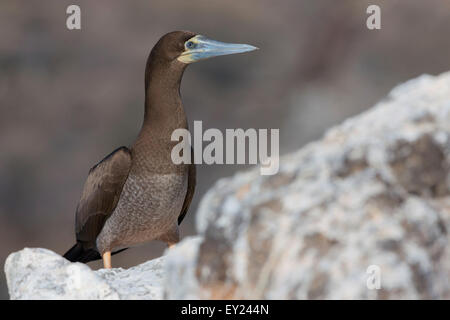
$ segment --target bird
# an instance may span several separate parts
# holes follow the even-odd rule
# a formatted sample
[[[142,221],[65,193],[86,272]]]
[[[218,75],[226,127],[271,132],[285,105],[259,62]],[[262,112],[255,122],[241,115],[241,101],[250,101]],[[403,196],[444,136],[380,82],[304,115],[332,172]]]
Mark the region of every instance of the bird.
[[[155,240],[164,241],[171,249],[179,240],[179,225],[185,217],[193,197],[196,184],[196,168],[194,163],[174,164],[171,158],[171,151],[177,142],[171,140],[171,133],[177,129],[189,129],[180,94],[180,85],[186,67],[192,63],[214,57],[252,51],[259,48],[250,45],[219,42],[190,31],[175,31],[166,34],[159,39],[150,52],[145,66],[145,90],[144,117],[140,131],[131,147],[123,146],[115,150],[90,169],[75,214],[75,224],[76,244],[63,255],[68,261],[85,263],[102,259],[104,268],[112,269],[111,256],[131,247]]]

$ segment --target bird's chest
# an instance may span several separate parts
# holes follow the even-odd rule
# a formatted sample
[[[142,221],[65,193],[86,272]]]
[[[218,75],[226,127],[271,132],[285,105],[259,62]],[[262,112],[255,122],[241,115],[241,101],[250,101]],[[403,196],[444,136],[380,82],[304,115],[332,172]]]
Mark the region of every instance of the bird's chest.
[[[152,240],[157,239],[171,230],[175,226],[186,196],[188,175],[171,173],[163,174],[147,174],[149,175],[136,174],[132,169],[125,184],[117,206],[110,218],[107,220],[97,240],[97,246],[100,248],[119,248],[131,246]]]
[[[156,239],[173,229],[176,225],[187,193],[188,177],[188,165],[175,166],[170,159],[170,151],[163,142],[160,146],[156,146],[148,140],[138,140],[132,151],[133,162],[127,179],[125,183],[116,208],[111,216],[106,222],[101,234],[97,240],[97,245],[104,242],[114,246],[118,244],[128,246]],[[158,150],[157,154],[151,150]]]
[[[144,174],[140,173],[135,173],[132,169],[125,185],[119,203],[121,210],[135,217],[139,217],[141,221],[145,221],[159,224],[160,220],[164,224],[176,219],[181,209],[187,190],[187,172],[167,173],[156,174],[152,173]]]

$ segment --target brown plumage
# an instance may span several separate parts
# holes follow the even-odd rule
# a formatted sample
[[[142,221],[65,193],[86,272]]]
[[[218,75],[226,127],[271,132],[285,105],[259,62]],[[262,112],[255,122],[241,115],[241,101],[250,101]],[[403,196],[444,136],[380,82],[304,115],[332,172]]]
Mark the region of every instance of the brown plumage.
[[[89,262],[103,257],[105,266],[110,268],[110,255],[124,250],[128,247],[153,240],[160,240],[172,245],[179,241],[178,225],[182,222],[189,208],[195,190],[196,174],[194,164],[174,164],[171,158],[171,151],[178,141],[171,141],[172,131],[181,128],[188,129],[187,121],[180,97],[180,84],[185,68],[189,63],[214,56],[254,50],[252,46],[219,43],[186,31],[176,31],[164,35],[153,48],[148,58],[145,73],[145,110],[143,124],[137,139],[130,148],[122,147],[117,149],[92,168],[89,172],[76,212],[76,244],[63,256],[72,261]]]
[[[102,228],[107,218],[111,215],[117,204],[124,184],[128,176],[131,166],[131,152],[127,147],[122,147],[117,149],[92,168],[90,169],[81,198],[76,209],[76,217],[75,230],[77,242],[64,256],[71,261],[78,261],[84,263],[102,258],[96,248],[96,239]]]

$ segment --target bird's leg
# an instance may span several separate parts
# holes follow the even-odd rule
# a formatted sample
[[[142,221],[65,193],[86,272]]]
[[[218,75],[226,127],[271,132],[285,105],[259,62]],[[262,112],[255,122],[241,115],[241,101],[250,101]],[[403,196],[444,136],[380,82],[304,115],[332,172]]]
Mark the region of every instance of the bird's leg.
[[[168,242],[167,244],[169,249],[170,249],[174,248],[177,242]]]
[[[111,251],[106,251],[102,256],[104,268],[107,269],[111,269]]]
[[[169,249],[171,249],[178,243],[180,238],[179,236],[179,232],[178,225],[176,224],[174,224],[171,229],[166,232],[163,236],[159,238],[159,240],[165,242],[168,246]]]

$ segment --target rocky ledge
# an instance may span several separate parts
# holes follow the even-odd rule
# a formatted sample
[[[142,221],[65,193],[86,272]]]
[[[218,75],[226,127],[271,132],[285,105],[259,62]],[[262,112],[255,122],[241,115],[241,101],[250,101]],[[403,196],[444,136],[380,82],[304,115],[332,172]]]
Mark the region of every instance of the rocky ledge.
[[[448,234],[450,227],[450,72],[436,77],[425,75],[407,82],[393,89],[386,99],[367,111],[329,130],[320,141],[309,144],[297,152],[280,158],[280,172],[272,176],[261,176],[258,168],[219,181],[203,198],[196,217],[199,237],[185,239],[165,256],[126,270],[120,269],[92,271],[88,266],[69,262],[53,252],[43,249],[27,249],[11,254],[6,261],[5,268],[11,299],[197,299],[220,298],[269,299],[379,299],[450,298],[450,250]]]

